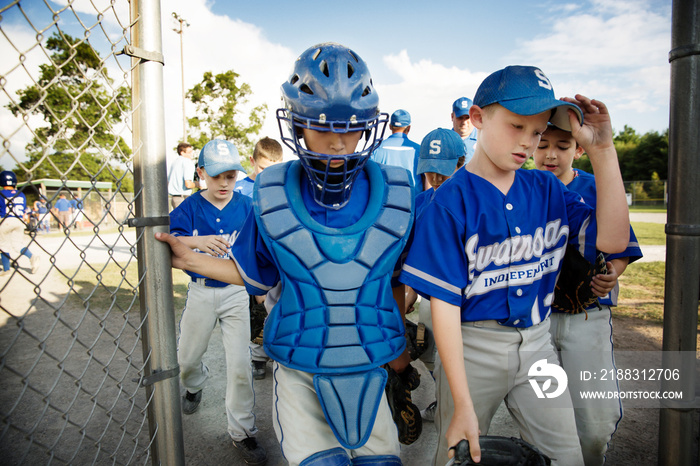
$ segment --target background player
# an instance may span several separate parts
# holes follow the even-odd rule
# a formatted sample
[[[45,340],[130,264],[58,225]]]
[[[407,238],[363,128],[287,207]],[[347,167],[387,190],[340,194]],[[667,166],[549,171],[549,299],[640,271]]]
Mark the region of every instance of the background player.
[[[421,141],[417,173],[424,175],[429,182],[431,187],[417,195],[415,203],[415,211],[416,223],[420,221],[420,215],[438,188],[457,170],[465,165],[466,151],[464,143],[455,131],[439,128],[428,133]],[[420,358],[432,375],[437,351],[432,334],[432,322],[430,310],[430,296],[424,296],[419,302],[419,322],[424,323],[427,329],[426,347]],[[421,413],[422,419],[433,422],[437,403],[433,400]],[[419,299],[416,293],[411,287],[407,287],[406,303],[408,309]]]
[[[441,363],[437,376],[438,404],[436,423],[440,433],[435,464],[445,464],[451,447],[464,438],[469,440],[472,457],[480,459],[479,432],[488,433],[490,422],[500,403],[504,400],[525,441],[535,445],[559,464],[579,465],[583,462],[570,398],[565,389],[554,407],[552,399],[540,403],[530,383],[529,368],[551,366],[561,370],[548,332],[550,306],[560,262],[568,242],[585,246],[588,257],[595,257],[595,245],[584,244],[584,238],[596,238],[597,249],[613,253],[623,251],[628,242],[629,224],[625,194],[612,138],[612,129],[605,105],[577,94],[575,99],[556,100],[549,79],[538,68],[514,65],[489,75],[478,88],[469,118],[480,132],[474,158],[441,186],[417,222],[414,241],[400,277],[406,284],[431,297],[434,330]],[[598,208],[595,212],[550,175],[536,170],[518,170],[534,151],[550,120],[561,127],[570,128],[577,141],[587,150],[593,164],[598,188]],[[561,390],[556,378],[547,377],[540,381],[551,393]],[[509,366],[509,358],[518,357],[515,367]],[[596,232],[597,223],[607,225]]]
[[[467,152],[465,164],[469,162],[473,156],[475,151],[475,146],[477,142],[477,130],[472,123],[470,118],[469,111],[472,105],[472,100],[466,97],[460,97],[453,103],[451,117],[453,126],[453,130],[459,134],[463,141]]]
[[[552,309],[550,329],[554,346],[560,353],[560,360],[567,374],[572,396],[584,390],[591,390],[609,393],[620,392],[616,379],[597,379],[585,382],[585,386],[581,386],[580,373],[593,367],[597,370],[615,371],[612,336],[612,319],[611,306],[616,306],[619,292],[618,278],[630,263],[641,258],[642,253],[634,233],[630,228],[630,242],[623,253],[607,255],[607,274],[596,275],[591,285],[599,300],[600,307],[594,305],[587,309],[585,313],[571,314]],[[590,174],[572,167],[573,161],[581,157],[584,151],[569,132],[550,124],[542,136],[533,158],[538,169],[552,172],[569,190],[579,193],[587,204],[596,207],[595,177]],[[609,401],[576,398],[574,402],[577,430],[586,466],[603,465],[608,444],[622,416],[622,405],[619,398]]]
[[[392,134],[383,140],[380,146],[371,155],[371,160],[384,164],[402,167],[408,170],[414,178],[414,190],[416,194],[420,193],[423,189],[422,182],[420,176],[416,173],[420,146],[408,138],[408,134],[411,128],[411,116],[409,112],[400,108],[394,112],[390,118],[390,130]]]
[[[181,381],[186,390],[182,402],[184,414],[193,414],[197,409],[202,397],[202,390],[209,376],[209,370],[202,360],[216,324],[220,324],[226,361],[226,410],[229,436],[247,464],[261,465],[266,463],[266,452],[256,441],[257,429],[253,412],[255,402],[252,379],[250,352],[248,346],[250,331],[248,295],[244,287],[208,278],[209,274],[187,273],[191,276],[186,303],[180,322],[180,335],[178,347],[178,360],[181,370]],[[207,143],[200,152],[197,169],[199,177],[205,180],[208,188],[189,196],[170,213],[171,233],[189,248],[203,255],[228,259],[230,246],[235,243],[245,220],[251,210],[251,199],[233,191],[238,172],[243,170],[236,147],[228,141],[215,139]]]
[[[2,260],[2,276],[11,273],[11,260],[18,260],[20,255],[25,255],[30,261],[32,273],[37,273],[39,266],[39,256],[31,253],[25,245],[24,232],[26,225],[24,220],[27,209],[26,196],[16,189],[18,179],[13,171],[1,171],[0,176],[0,184],[2,188],[0,192],[0,244],[0,253]]]
[[[234,191],[252,198],[253,189],[255,178],[266,168],[283,160],[283,152],[281,144],[273,139],[268,137],[264,137],[255,144],[253,154],[249,159],[252,166],[252,172],[245,178],[236,182]],[[266,374],[266,363],[269,359],[266,354],[262,345],[251,341],[250,345],[253,364],[253,377],[256,379],[264,379]],[[265,296],[254,296],[250,295],[250,305],[253,306],[254,302],[263,303]]]
[[[232,250],[234,262],[194,254],[171,236],[157,233],[156,238],[168,242],[173,251],[173,266],[190,270],[211,270],[215,278],[246,285],[250,293],[263,294],[274,304],[265,325],[265,351],[274,360],[273,419],[283,453],[290,465],[351,464],[400,465],[397,431],[383,391],[387,373],[381,366],[387,362],[400,374],[411,360],[405,348],[403,316],[404,287],[390,280],[411,228],[413,199],[408,171],[368,161],[370,152],[377,146],[389,115],[379,113],[378,96],[365,63],[355,52],[339,44],[327,43],[308,48],[296,61],[290,78],[281,87],[286,108],[277,111],[283,139],[297,154],[300,160],[271,166],[258,176],[253,197],[255,215],[249,218]],[[288,126],[291,136],[285,136],[282,126]]]

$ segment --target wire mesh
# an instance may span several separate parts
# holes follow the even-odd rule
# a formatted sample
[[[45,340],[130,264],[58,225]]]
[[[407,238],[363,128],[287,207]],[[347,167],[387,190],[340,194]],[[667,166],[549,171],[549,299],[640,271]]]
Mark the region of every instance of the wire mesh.
[[[139,309],[139,286],[144,277],[138,275],[135,232],[125,225],[134,215],[131,89],[132,59],[119,53],[130,41],[129,1],[92,1],[79,2],[15,1],[0,7],[0,90],[0,166],[18,175],[17,193],[2,191],[12,201],[24,195],[27,207],[22,219],[21,247],[13,249],[4,233],[11,222],[4,216],[0,222],[0,248],[7,259],[0,276],[0,454],[3,464],[54,463],[85,464],[96,463],[129,464],[150,462],[153,439],[149,432],[147,391],[139,386],[148,362],[142,351],[142,330],[146,321]]]

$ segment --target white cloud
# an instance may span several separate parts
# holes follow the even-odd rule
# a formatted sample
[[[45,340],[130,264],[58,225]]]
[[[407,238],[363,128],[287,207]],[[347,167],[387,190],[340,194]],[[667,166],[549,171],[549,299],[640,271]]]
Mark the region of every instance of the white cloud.
[[[384,65],[399,76],[400,80],[398,84],[384,85],[375,82],[380,98],[381,110],[390,114],[400,108],[407,110],[412,116],[411,139],[418,143],[429,132],[438,127],[451,128],[450,114],[452,102],[463,95],[472,98],[478,86],[487,74],[454,67],[449,67],[427,60],[412,62],[407,51],[403,50],[396,55],[388,55],[383,58]]]
[[[280,85],[287,77],[296,56],[290,49],[268,41],[256,26],[223,16],[216,16],[208,9],[206,0],[175,0],[162,7],[163,51],[165,58],[164,85],[166,124],[166,146],[170,151],[182,137],[182,102],[180,56],[180,36],[172,30],[177,26],[171,15],[175,11],[191,25],[184,29],[183,43],[185,68],[185,88],[189,89],[199,82],[206,71],[217,73],[232,69],[240,75],[239,82],[251,85],[250,106],[268,104],[267,114],[260,137],[269,136],[280,140],[274,111],[280,106]],[[194,107],[188,102],[186,106],[189,115],[193,113]]]
[[[510,59],[541,67],[552,81],[558,95],[572,95],[577,92],[604,101],[610,109],[614,121],[624,121],[642,133],[653,129],[661,131],[668,126],[669,89],[670,77],[668,59],[671,37],[670,7],[656,12],[647,1],[592,0],[592,8],[586,8],[586,14],[574,10],[560,13],[551,20],[552,30],[540,32],[534,39],[521,41],[517,49],[510,54]]]

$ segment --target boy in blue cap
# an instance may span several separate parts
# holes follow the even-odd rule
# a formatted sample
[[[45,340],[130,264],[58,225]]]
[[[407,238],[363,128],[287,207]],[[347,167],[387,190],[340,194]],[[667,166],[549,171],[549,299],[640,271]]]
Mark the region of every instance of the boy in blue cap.
[[[214,279],[207,271],[196,273],[187,271],[191,278],[186,303],[179,325],[178,363],[181,369],[180,378],[186,392],[182,400],[183,413],[194,414],[201,401],[203,388],[209,376],[209,370],[202,360],[216,324],[220,324],[226,361],[226,377],[227,381],[225,401],[229,435],[245,462],[252,465],[265,465],[267,457],[265,450],[256,440],[257,430],[253,410],[255,403],[251,365],[251,355],[248,345],[250,338],[250,322],[248,294],[243,286],[228,283]],[[197,173],[206,183],[207,188],[187,197],[170,214],[170,233],[200,256],[207,256],[230,260],[230,247],[236,242],[246,218],[252,210],[250,198],[234,191],[238,171],[244,172],[238,151],[234,144],[216,138],[205,145],[199,155]]]
[[[464,143],[455,131],[441,128],[437,128],[426,135],[421,142],[417,173],[425,176],[431,187],[416,196],[415,207],[416,222],[418,222],[421,214],[438,188],[454,173],[465,164],[466,150]],[[419,322],[424,324],[426,328],[425,336],[426,346],[420,358],[432,375],[437,352],[433,338],[429,296],[423,296],[418,305],[419,313]],[[433,401],[421,413],[422,419],[433,422],[437,403]],[[418,299],[416,292],[407,286],[407,307],[411,308]]]
[[[469,111],[473,103],[472,100],[466,97],[461,97],[453,102],[451,117],[454,131],[461,137],[465,146],[467,152],[466,157],[466,164],[470,161],[474,154],[475,148],[477,141],[477,130],[473,125],[470,119]]]
[[[480,461],[479,432],[487,434],[492,417],[504,400],[524,440],[538,447],[557,464],[579,465],[583,463],[570,397],[549,334],[550,307],[560,264],[568,243],[580,246],[591,261],[599,250],[614,254],[625,249],[630,234],[625,194],[613,141],[609,115],[604,103],[579,95],[557,101],[549,79],[536,67],[510,66],[487,77],[477,90],[469,116],[480,134],[474,158],[441,186],[417,222],[415,237],[399,279],[419,292],[431,296],[433,327],[441,364],[437,376],[438,402],[436,422],[440,435],[434,464],[444,464],[453,453],[450,448],[466,437],[473,460]],[[551,175],[537,170],[518,170],[535,151],[549,121],[568,129],[591,158],[598,188],[598,205],[595,212]],[[598,223],[607,225],[605,229],[597,229]]]
[[[173,252],[173,266],[196,271],[210,271],[218,280],[245,285],[250,294],[266,295],[266,307],[271,310],[265,324],[264,349],[273,360],[273,414],[274,426],[284,457],[291,466],[401,465],[398,435],[384,392],[387,375],[384,363],[400,374],[409,364],[403,319],[404,287],[396,281],[399,261],[412,226],[413,195],[409,171],[369,161],[369,155],[377,146],[389,116],[379,112],[378,97],[365,62],[353,51],[339,44],[325,43],[310,47],[297,58],[291,74],[281,89],[285,107],[277,112],[283,142],[296,152],[300,160],[273,165],[257,176],[253,194],[254,214],[249,216],[232,250],[233,261],[194,254],[172,236],[157,234],[157,239],[168,242]]]

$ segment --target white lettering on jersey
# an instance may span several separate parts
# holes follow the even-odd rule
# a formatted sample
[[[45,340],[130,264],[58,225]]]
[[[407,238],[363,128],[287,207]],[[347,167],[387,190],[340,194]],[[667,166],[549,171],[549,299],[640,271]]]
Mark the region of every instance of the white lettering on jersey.
[[[468,238],[465,248],[469,264],[469,279],[472,283],[468,290],[467,295],[477,294],[480,289],[483,293],[483,287],[491,287],[498,284],[503,285],[498,287],[508,286],[508,282],[518,284],[531,283],[542,274],[558,270],[560,261],[566,246],[565,244],[560,248],[543,255],[544,251],[556,247],[562,237],[567,237],[569,232],[568,225],[562,226],[560,218],[547,223],[544,229],[540,227],[536,229],[534,235],[520,235],[507,238],[502,242],[478,247],[479,235],[475,234]],[[481,274],[478,281],[474,282],[475,272],[483,272],[491,263],[502,268]],[[528,263],[514,267],[509,265],[524,260]],[[537,262],[530,262],[533,257],[541,259]]]

